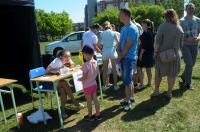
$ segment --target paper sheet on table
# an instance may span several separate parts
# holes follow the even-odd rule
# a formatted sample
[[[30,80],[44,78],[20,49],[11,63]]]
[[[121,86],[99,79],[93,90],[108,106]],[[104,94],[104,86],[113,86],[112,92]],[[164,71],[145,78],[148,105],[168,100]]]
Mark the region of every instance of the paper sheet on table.
[[[42,75],[41,80],[45,79],[43,80],[48,79],[51,77],[47,76],[43,76]]]
[[[73,78],[76,92],[81,91],[83,88],[83,86],[81,81],[78,81],[78,79],[82,77],[83,73],[81,70],[76,71],[78,72],[73,73]]]

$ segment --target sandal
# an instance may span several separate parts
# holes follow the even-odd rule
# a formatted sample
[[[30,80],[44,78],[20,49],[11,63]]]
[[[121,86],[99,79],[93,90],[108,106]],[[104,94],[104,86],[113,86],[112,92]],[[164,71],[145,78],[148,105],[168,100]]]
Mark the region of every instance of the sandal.
[[[161,94],[157,91],[155,93],[154,91],[151,95],[151,98],[157,97]]]

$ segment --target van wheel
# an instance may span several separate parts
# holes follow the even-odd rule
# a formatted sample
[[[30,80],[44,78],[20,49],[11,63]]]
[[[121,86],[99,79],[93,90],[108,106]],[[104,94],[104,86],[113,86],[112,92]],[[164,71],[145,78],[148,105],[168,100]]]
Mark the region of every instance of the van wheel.
[[[57,57],[59,53],[64,49],[61,48],[56,48],[55,50],[54,48],[53,55],[55,57]]]

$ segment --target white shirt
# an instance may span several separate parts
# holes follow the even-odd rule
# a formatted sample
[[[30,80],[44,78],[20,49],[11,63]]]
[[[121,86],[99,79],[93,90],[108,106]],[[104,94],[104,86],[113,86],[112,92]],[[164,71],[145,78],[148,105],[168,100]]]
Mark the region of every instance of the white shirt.
[[[59,70],[64,67],[63,63],[61,62],[60,58],[55,58],[49,65],[50,67],[56,70]]]
[[[95,33],[91,31],[88,31],[84,33],[82,39],[83,43],[83,47],[86,45],[90,47],[94,50],[94,44],[95,46],[98,42],[98,39]]]

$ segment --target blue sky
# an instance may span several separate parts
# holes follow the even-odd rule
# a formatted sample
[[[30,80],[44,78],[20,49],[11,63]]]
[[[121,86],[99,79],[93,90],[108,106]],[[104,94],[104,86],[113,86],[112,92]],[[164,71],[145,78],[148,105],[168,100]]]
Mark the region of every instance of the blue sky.
[[[62,12],[63,10],[69,13],[70,17],[73,21],[74,22],[84,22],[84,8],[86,3],[87,5],[87,0],[35,0],[35,5],[36,9],[42,9],[48,12],[52,11],[57,12]]]

